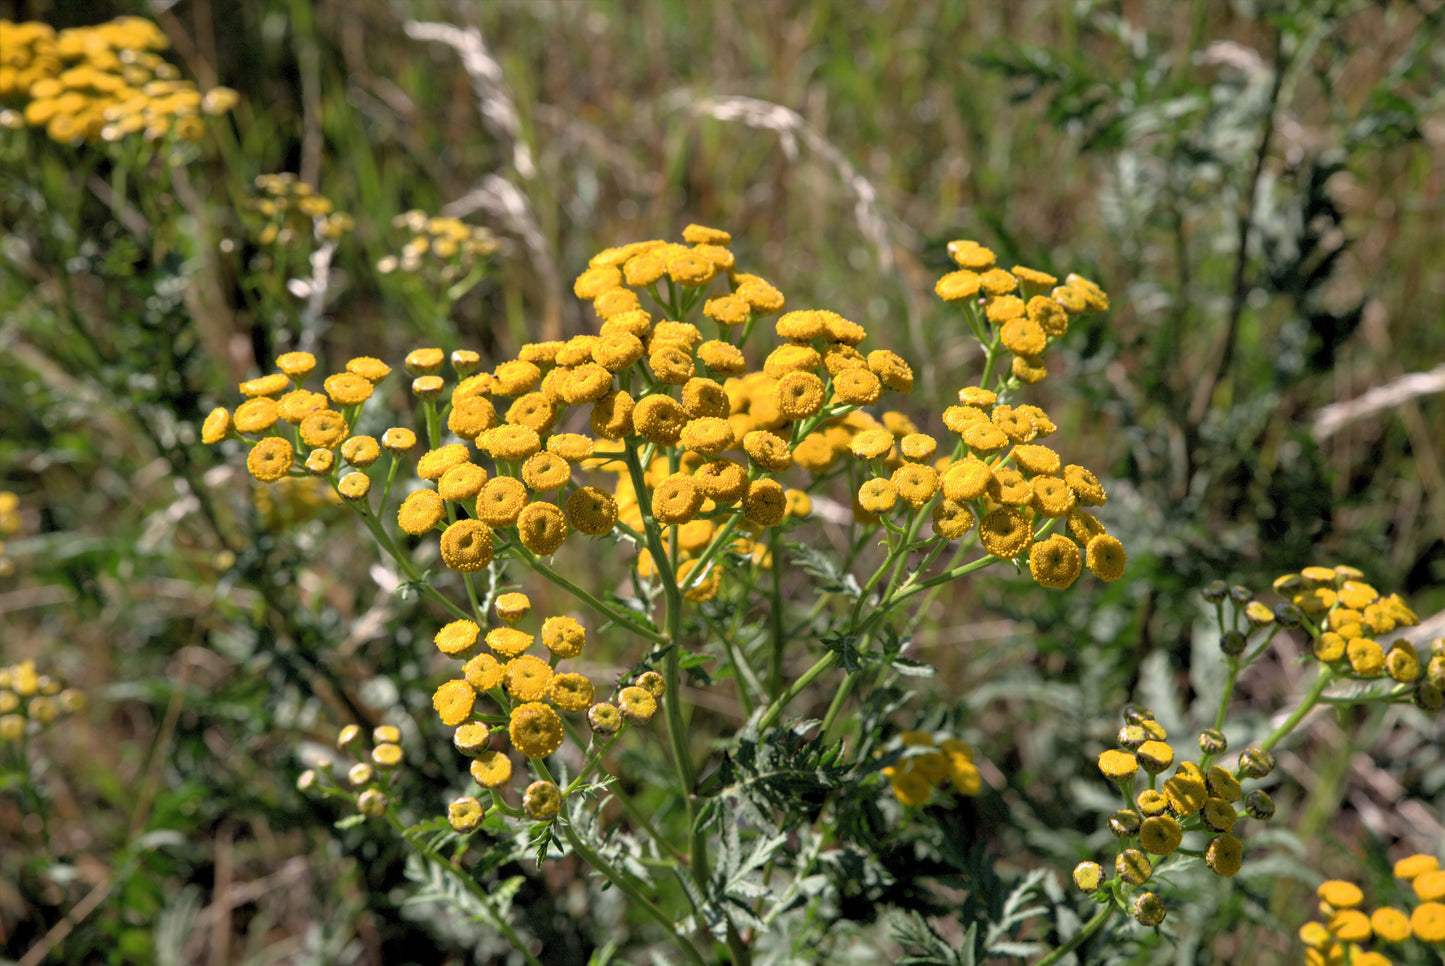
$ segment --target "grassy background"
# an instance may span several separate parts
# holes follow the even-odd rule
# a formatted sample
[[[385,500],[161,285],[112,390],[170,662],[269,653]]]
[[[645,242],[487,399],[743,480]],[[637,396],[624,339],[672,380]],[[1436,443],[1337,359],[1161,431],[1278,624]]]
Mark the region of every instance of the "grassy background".
[[[251,501],[243,480],[194,442],[194,422],[308,330],[331,366],[360,353],[395,359],[422,340],[504,356],[522,341],[588,330],[570,281],[599,248],[703,223],[731,229],[740,263],[778,283],[794,307],[833,307],[912,360],[921,374],[917,419],[937,431],[939,405],[979,367],[958,323],[931,294],[949,238],[972,237],[997,248],[1001,261],[1089,275],[1111,292],[1115,308],[1056,349],[1036,400],[1060,421],[1065,454],[1108,478],[1112,498],[1102,517],[1131,550],[1128,579],[1059,596],[985,580],[937,608],[917,645],[951,682],[967,682],[966,732],[994,765],[972,836],[1011,869],[1081,859],[1099,819],[1083,788],[1123,701],[1181,692],[1180,725],[1209,653],[1194,591],[1215,576],[1255,586],[1308,563],[1351,562],[1429,615],[1445,610],[1445,408],[1437,392],[1320,432],[1321,410],[1444,361],[1445,250],[1438,243],[1445,169],[1440,14],[1437,4],[959,4],[951,2],[497,2],[475,5],[199,1],[157,14],[184,75],[237,88],[243,102],[170,199],[174,236],[131,252],[84,179],[65,218],[44,204],[76,176],[80,151],[33,144],[0,160],[0,486],[20,494],[24,528],[5,543],[15,571],[0,582],[5,662],[34,655],[92,694],[92,710],[43,741],[52,821],[42,836],[7,797],[0,800],[0,916],[6,952],[17,959],[79,908],[55,961],[403,961],[418,940],[458,961],[501,954],[459,942],[435,915],[398,912],[399,857],[380,834],[332,834],[290,787],[301,747],[343,722],[424,707],[430,667],[407,649],[429,615],[380,591],[352,548],[358,536],[323,508],[301,529],[299,549]],[[1392,713],[1346,733],[1321,720],[1286,758],[1280,810],[1307,841],[1250,886],[1177,917],[1207,961],[1252,947],[1289,955],[1289,934],[1248,925],[1269,909],[1291,924],[1304,882],[1321,873],[1378,879],[1388,857],[1437,844],[1445,773],[1437,726]],[[254,174],[295,170],[358,221],[337,255],[337,286],[325,326],[308,329],[289,303],[244,289],[251,252],[196,258],[240,231],[235,206]],[[395,244],[392,214],[449,204],[505,241],[491,277],[443,318],[369,268]],[[407,36],[405,17],[477,26],[501,81],[478,96],[451,47]],[[0,4],[0,14],[72,26],[146,8],[133,4]],[[1252,728],[1301,674],[1286,660],[1244,681],[1241,729]],[[416,741],[416,774],[445,781],[440,755]],[[529,896],[565,893],[566,870],[528,881]],[[581,956],[587,929],[542,923]]]

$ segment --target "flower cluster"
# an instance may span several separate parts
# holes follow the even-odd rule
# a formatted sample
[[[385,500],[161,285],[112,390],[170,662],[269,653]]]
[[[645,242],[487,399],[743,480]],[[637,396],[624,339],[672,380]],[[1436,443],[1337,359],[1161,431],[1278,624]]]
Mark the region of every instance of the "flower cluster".
[[[514,592],[499,595],[491,608],[500,623],[485,632],[474,620],[462,618],[442,626],[434,637],[435,646],[447,657],[464,662],[459,676],[442,683],[433,694],[433,706],[445,726],[453,729],[452,743],[458,752],[471,759],[470,774],[478,786],[499,794],[513,779],[514,763],[504,748],[507,743],[542,773],[523,795],[523,808],[534,821],[554,818],[565,796],[539,763],[559,750],[566,736],[565,714],[584,715],[593,735],[590,767],[627,724],[646,724],[654,717],[665,690],[663,678],[655,672],[643,672],[634,683],[619,687],[607,700],[599,700],[594,683],[582,673],[557,670],[561,661],[578,658],[588,643],[585,628],[570,616],[552,616],[541,622],[538,634],[519,627],[531,613],[531,602],[525,594]],[[481,818],[481,811],[453,803],[451,819],[458,831],[469,831]],[[479,696],[488,697],[498,710],[492,714],[477,705]],[[539,638],[547,658],[531,653]],[[504,727],[506,739],[498,741]]]
[[[26,660],[16,664],[0,667],[0,743],[14,743],[50,724],[60,717],[77,712],[85,707],[85,697],[82,691],[65,687],[60,680],[50,675],[38,673],[34,660]]]
[[[450,284],[471,274],[483,259],[495,252],[498,243],[494,235],[484,227],[468,225],[456,217],[430,216],[422,210],[411,210],[392,219],[392,227],[406,231],[409,237],[401,247],[399,255],[389,255],[379,260],[376,266],[378,272],[384,275],[399,271],[410,274],[420,273],[434,276],[442,284]]]
[[[1413,939],[1437,947],[1437,952],[1445,951],[1445,875],[1436,856],[1415,853],[1396,862],[1393,871],[1396,878],[1410,885],[1415,908],[1409,910],[1384,905],[1366,913],[1363,891],[1353,883],[1342,880],[1328,880],[1317,887],[1320,920],[1310,921],[1300,928],[1299,937],[1306,947],[1305,962],[1311,966],[1324,966],[1328,963],[1346,962],[1361,966],[1388,966],[1395,961],[1378,949],[1366,950],[1362,944],[1372,941],[1397,948]]]
[[[15,103],[19,109],[0,110],[0,127],[43,126],[51,139],[65,144],[81,140],[113,142],[138,133],[151,142],[173,135],[185,141],[198,141],[204,134],[203,115],[221,115],[232,109],[238,101],[235,91],[219,86],[202,94],[193,83],[181,79],[178,69],[158,55],[170,45],[156,24],[138,17],[121,17],[100,25],[56,31],[46,23],[0,21],[0,106]]]
[[[404,761],[400,731],[395,725],[379,725],[373,729],[370,750],[363,748],[363,730],[359,725],[349,724],[340,729],[336,741],[337,749],[353,755],[353,763],[347,769],[344,780],[335,777],[336,764],[328,759],[316,767],[305,771],[298,777],[297,788],[303,792],[321,791],[353,801],[359,814],[367,818],[378,818],[385,814],[389,803],[386,791],[396,780],[397,773]]]
[[[256,176],[249,196],[243,200],[243,210],[250,215],[252,236],[257,243],[264,246],[289,244],[295,240],[334,240],[352,231],[355,223],[349,214],[336,211],[331,201],[290,172]]]
[[[1239,754],[1234,770],[1211,763],[1228,749],[1227,739],[1213,728],[1199,733],[1200,761],[1177,761],[1174,747],[1167,743],[1167,733],[1147,709],[1132,706],[1124,711],[1124,725],[1118,733],[1119,748],[1103,751],[1097,759],[1100,772],[1121,791],[1127,805],[1109,816],[1108,826],[1121,845],[1115,861],[1116,880],[1109,882],[1101,865],[1084,861],[1074,870],[1074,880],[1085,892],[1101,894],[1122,901],[1132,898],[1134,915],[1144,925],[1157,926],[1167,914],[1162,900],[1151,893],[1134,891],[1152,878],[1162,862],[1183,849],[1186,834],[1197,833],[1207,840],[1202,849],[1205,865],[1218,876],[1233,877],[1242,865],[1243,842],[1233,833],[1240,818],[1269,821],[1275,813],[1274,801],[1260,788],[1245,793],[1241,781],[1264,778],[1274,769],[1273,755],[1261,748],[1249,748]],[[1142,770],[1146,787],[1136,791]],[[1167,778],[1163,776],[1172,766],[1175,772]]]
[[[1020,265],[1006,271],[996,265],[996,255],[989,249],[969,239],[950,242],[948,252],[959,268],[939,278],[934,290],[941,299],[962,306],[978,340],[988,348],[990,365],[999,346],[1012,354],[1010,373],[1018,383],[1034,384],[1048,375],[1041,357],[1049,344],[1067,334],[1070,318],[1085,312],[1108,310],[1108,297],[1095,283],[1077,274],[1069,274],[1061,286],[1054,275]]]
[[[1338,677],[1367,681],[1388,679],[1400,686],[1401,692],[1425,710],[1440,710],[1445,683],[1445,641],[1436,640],[1426,664],[1410,641],[1399,639],[1383,644],[1381,639],[1399,629],[1419,624],[1418,618],[1398,594],[1384,595],[1365,582],[1361,571],[1349,566],[1313,566],[1279,577],[1272,586],[1296,610],[1300,626],[1310,635],[1313,657],[1331,668]],[[1272,615],[1261,606],[1250,620],[1267,624]]]
[[[933,733],[913,730],[899,734],[902,753],[896,764],[884,767],[881,772],[888,778],[893,795],[903,805],[918,806],[926,804],[940,787],[947,785],[962,796],[976,796],[981,788],[981,776],[973,761],[972,749],[963,741],[951,736],[936,742]]]

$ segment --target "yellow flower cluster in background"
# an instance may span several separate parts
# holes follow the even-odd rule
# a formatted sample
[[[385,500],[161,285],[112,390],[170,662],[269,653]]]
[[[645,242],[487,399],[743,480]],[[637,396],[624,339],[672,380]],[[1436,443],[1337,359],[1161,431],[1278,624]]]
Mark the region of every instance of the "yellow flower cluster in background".
[[[1414,854],[1396,861],[1393,871],[1396,878],[1409,885],[1413,909],[1385,905],[1366,912],[1363,892],[1356,884],[1343,880],[1328,880],[1318,887],[1319,919],[1310,921],[1299,929],[1299,938],[1306,947],[1304,963],[1314,966],[1347,962],[1359,966],[1387,966],[1397,961],[1379,947],[1404,952],[1404,945],[1413,940],[1437,947],[1437,954],[1445,950],[1445,877],[1437,856]],[[1372,941],[1378,948],[1367,950],[1362,944]]]
[[[884,767],[881,772],[888,778],[893,796],[904,805],[917,806],[926,805],[940,787],[948,786],[962,796],[977,796],[981,789],[981,776],[973,761],[973,750],[959,738],[949,737],[937,742],[931,733],[915,730],[902,732],[898,738],[904,750],[896,764]]]
[[[5,543],[3,538],[11,536],[20,531],[22,522],[19,510],[20,503],[18,495],[11,491],[0,491],[0,577],[8,576],[14,571],[14,563],[5,556]]]
[[[205,134],[203,115],[222,115],[236,106],[236,92],[220,86],[203,93],[157,53],[169,47],[167,38],[153,22],[137,17],[121,17],[103,24],[58,31],[43,23],[0,21],[0,128],[44,127],[48,136],[57,142],[116,141],[136,133],[153,142],[172,134],[185,141],[199,141]]]
[[[353,801],[359,815],[368,818],[379,818],[385,815],[390,802],[386,791],[396,781],[405,756],[401,746],[401,730],[394,725],[378,725],[371,732],[371,748],[363,748],[363,729],[358,725],[350,723],[339,730],[336,740],[336,749],[351,754],[353,761],[347,768],[344,778],[335,776],[336,763],[328,759],[316,767],[303,772],[296,782],[301,792],[324,791]]]
[[[14,743],[52,723],[60,717],[78,712],[85,707],[85,696],[80,690],[65,687],[60,680],[50,675],[39,673],[34,660],[26,660],[15,664],[0,667],[0,743]]]
[[[287,245],[297,239],[338,239],[354,229],[354,221],[349,214],[336,211],[331,201],[290,172],[256,176],[250,195],[242,201],[243,210],[252,217],[252,238],[260,245]]]
[[[1213,728],[1199,733],[1200,761],[1177,761],[1174,747],[1167,743],[1167,732],[1146,708],[1129,707],[1118,735],[1119,748],[1103,751],[1098,758],[1099,771],[1122,792],[1130,806],[1112,813],[1107,825],[1120,844],[1114,871],[1126,890],[1141,886],[1155,876],[1156,865],[1182,849],[1188,833],[1200,833],[1208,840],[1202,850],[1206,866],[1218,876],[1233,877],[1242,865],[1243,843],[1235,833],[1237,821],[1246,817],[1268,822],[1275,814],[1274,802],[1264,790],[1243,791],[1241,781],[1266,777],[1274,768],[1274,758],[1262,748],[1249,748],[1239,754],[1234,770],[1212,764],[1213,759],[1228,750],[1227,739]],[[1107,875],[1099,864],[1085,861],[1074,870],[1074,881],[1086,892],[1095,892],[1107,882]],[[1158,925],[1166,915],[1162,900],[1152,896],[1136,908],[1136,918],[1148,926]],[[1147,787],[1136,791],[1141,771]]]
[[[432,273],[442,284],[449,284],[470,274],[482,260],[496,251],[498,242],[494,235],[485,227],[469,225],[454,217],[429,215],[423,211],[413,209],[392,219],[392,227],[406,231],[409,236],[397,255],[384,256],[375,266],[382,275],[394,273]]]
[[[1363,573],[1349,566],[1310,566],[1297,573],[1283,575],[1274,582],[1274,589],[1297,609],[1312,640],[1312,654],[1342,676],[1364,680],[1389,679],[1400,684],[1413,686],[1416,703],[1428,710],[1439,710],[1442,703],[1441,692],[1445,687],[1445,642],[1437,640],[1426,662],[1410,642],[1401,638],[1382,645],[1380,639],[1396,630],[1419,624],[1418,618],[1398,594],[1384,595],[1363,581]]]

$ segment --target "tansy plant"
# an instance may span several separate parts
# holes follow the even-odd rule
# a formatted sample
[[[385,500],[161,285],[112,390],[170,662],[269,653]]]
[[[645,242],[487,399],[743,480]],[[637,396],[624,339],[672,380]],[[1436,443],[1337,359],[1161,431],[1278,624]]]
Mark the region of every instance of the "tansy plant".
[[[915,380],[910,364],[848,318],[829,310],[786,310],[781,290],[735,265],[728,232],[691,224],[680,242],[646,241],[598,252],[573,288],[596,312],[596,331],[563,341],[531,343],[489,366],[476,351],[419,348],[404,359],[415,416],[377,412],[401,401],[386,361],[359,357],[313,384],[317,360],[306,351],[282,354],[275,372],[241,384],[242,404],[210,413],[201,432],[206,443],[243,442],[248,473],[263,485],[308,477],[326,481],[442,619],[430,636],[450,670],[432,704],[464,767],[444,822],[406,812],[388,792],[404,767],[399,742],[378,732],[368,753],[350,725],[336,744],[360,757],[306,772],[301,785],[354,801],[358,815],[384,819],[456,877],[529,961],[536,962],[498,902],[458,856],[471,840],[516,841],[511,829],[526,828],[539,861],[569,852],[591,866],[657,924],[687,962],[705,961],[709,933],[740,964],[777,929],[796,936],[817,927],[841,869],[828,858],[839,838],[829,818],[849,800],[887,798],[894,822],[941,795],[977,795],[982,783],[969,746],[953,734],[912,728],[902,701],[875,701],[903,678],[931,672],[901,653],[924,605],[952,582],[1005,563],[1047,588],[1069,588],[1086,569],[1105,582],[1123,574],[1126,552],[1093,513],[1107,498],[1097,476],[1050,446],[1055,422],[1019,394],[1046,375],[1045,352],[1079,314],[1107,309],[1106,295],[1086,278],[997,266],[991,250],[964,240],[948,246],[956,266],[936,287],[982,347],[982,375],[922,428],[901,407]],[[633,799],[636,779],[621,766],[647,751],[654,715],[662,720],[670,800],[659,813]],[[733,735],[698,697],[729,680],[748,725]],[[473,233],[415,216],[414,260]],[[549,582],[571,599],[570,609],[536,616],[521,581]],[[821,719],[795,718],[804,698],[824,709]]]

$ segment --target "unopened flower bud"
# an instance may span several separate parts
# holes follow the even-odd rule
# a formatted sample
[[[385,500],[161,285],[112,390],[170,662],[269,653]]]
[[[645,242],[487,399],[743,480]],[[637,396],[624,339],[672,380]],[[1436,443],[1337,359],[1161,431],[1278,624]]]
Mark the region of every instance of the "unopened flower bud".
[[[1151,892],[1139,893],[1133,904],[1133,916],[1141,924],[1148,927],[1155,927],[1162,923],[1166,917],[1166,910],[1163,902],[1157,895]]]
[[[1216,729],[1206,729],[1199,734],[1198,742],[1202,752],[1209,755],[1219,755],[1228,750],[1228,743],[1224,734]]]
[[[375,789],[367,789],[358,796],[357,804],[358,810],[361,814],[369,818],[379,818],[385,814],[388,803],[386,796],[381,792]]]
[[[1259,748],[1249,748],[1240,753],[1238,761],[1240,771],[1245,775],[1255,778],[1264,778],[1275,768],[1275,760],[1270,753]]]
[[[1246,637],[1241,633],[1231,629],[1223,634],[1220,641],[1220,649],[1226,656],[1236,657],[1243,653],[1247,645]]]
[[[1141,885],[1152,876],[1152,865],[1149,859],[1142,851],[1135,849],[1125,849],[1116,860],[1116,872],[1121,879],[1132,885]]]
[[[1203,588],[1201,592],[1206,601],[1217,604],[1223,601],[1229,595],[1229,587],[1223,580],[1215,580]]]
[[[1117,810],[1108,817],[1108,826],[1112,834],[1118,838],[1128,838],[1137,834],[1141,825],[1141,819],[1137,812],[1130,810]]]
[[[1245,797],[1244,802],[1246,813],[1257,820],[1268,821],[1273,818],[1276,808],[1272,799],[1265,791],[1256,789],[1251,791]]]

